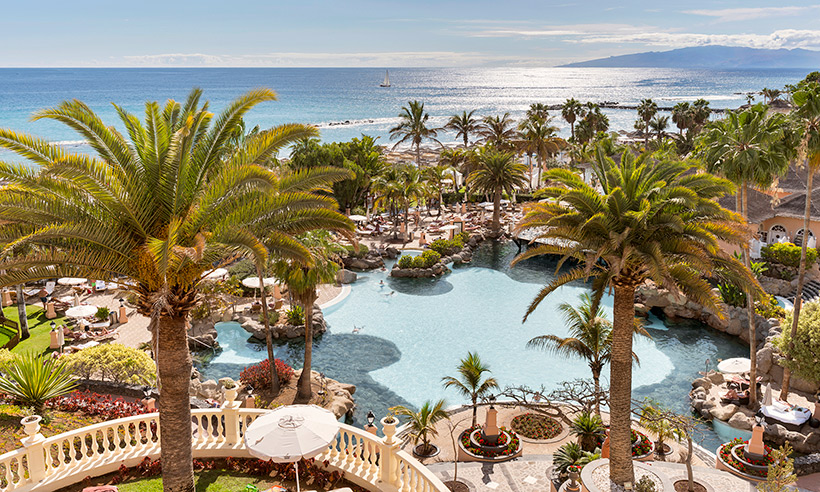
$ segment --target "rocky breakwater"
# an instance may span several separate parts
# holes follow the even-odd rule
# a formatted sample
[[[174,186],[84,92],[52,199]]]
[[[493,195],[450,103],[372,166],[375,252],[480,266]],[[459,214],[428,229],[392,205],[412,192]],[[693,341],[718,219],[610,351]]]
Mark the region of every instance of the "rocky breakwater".
[[[722,402],[720,395],[726,391],[723,374],[718,372],[710,372],[706,376],[696,379],[693,383],[693,389],[690,394],[692,407],[698,414],[707,419],[714,418],[723,421],[736,428],[749,431],[755,423],[755,412],[745,406]],[[798,453],[816,453],[820,446],[820,428],[813,428],[808,421],[795,430],[791,430],[780,424],[768,424],[764,426],[764,438],[777,446],[789,442]],[[798,397],[800,406],[815,408],[804,395]],[[791,402],[795,395],[791,395]]]
[[[311,378],[315,388],[324,388],[324,400],[320,405],[334,413],[338,418],[352,413],[356,406],[353,395],[357,388],[351,384],[347,384],[325,377],[315,371],[311,371]],[[218,381],[212,380],[200,381],[198,372],[193,372],[188,395],[197,400],[222,402],[224,398],[225,384],[228,380],[234,381],[230,378],[222,378]],[[238,400],[243,401],[247,393],[242,382],[237,382]],[[296,369],[293,382],[297,381],[302,371]]]
[[[305,325],[292,325],[287,323],[285,316],[280,316],[280,321],[272,326],[272,335],[274,339],[285,338],[285,339],[304,338],[305,334]],[[260,315],[239,315],[237,320],[245,330],[249,333],[251,337],[260,341],[266,341],[265,325]],[[322,312],[318,305],[314,305],[313,310],[313,334],[314,338],[325,333],[327,329],[327,325]]]

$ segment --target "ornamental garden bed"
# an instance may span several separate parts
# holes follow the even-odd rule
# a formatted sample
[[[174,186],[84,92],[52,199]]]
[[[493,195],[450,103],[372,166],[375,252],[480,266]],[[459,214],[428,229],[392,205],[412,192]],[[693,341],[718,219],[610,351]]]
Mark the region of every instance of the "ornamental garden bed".
[[[499,428],[500,432],[496,445],[492,446],[485,442],[480,432],[482,426],[476,425],[466,429],[460,434],[459,441],[459,461],[507,461],[520,455],[522,450],[522,444],[520,439],[515,432],[504,427]]]
[[[515,432],[523,439],[535,441],[551,441],[562,435],[566,428],[557,420],[547,416],[530,413],[525,413],[516,416],[512,419],[510,427]]]
[[[739,458],[743,454],[739,451],[750,441],[737,438],[729,442],[725,443],[718,448],[716,467],[735,474],[743,478],[758,481],[762,481],[766,479],[768,467],[772,462],[770,458],[772,449],[764,444],[764,448],[766,453],[764,460],[753,460],[745,457]]]
[[[632,441],[632,453],[633,459],[638,461],[651,459],[655,449],[655,446],[651,439],[644,433],[631,429]],[[598,440],[598,447],[601,447],[606,437],[607,436],[600,436]]]

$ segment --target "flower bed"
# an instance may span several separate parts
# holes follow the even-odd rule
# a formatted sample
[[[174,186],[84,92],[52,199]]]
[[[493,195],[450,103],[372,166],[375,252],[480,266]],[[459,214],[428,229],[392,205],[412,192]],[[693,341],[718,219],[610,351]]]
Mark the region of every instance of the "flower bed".
[[[460,434],[460,442],[464,449],[473,455],[490,458],[495,458],[515,455],[520,449],[521,445],[519,437],[514,431],[501,427],[497,445],[502,446],[507,445],[499,452],[495,452],[478,447],[473,445],[470,440],[470,436],[474,431],[478,430],[482,427],[477,425],[468,428]],[[483,445],[485,444],[479,434],[477,438],[478,442]]]
[[[260,362],[260,363],[245,367],[240,373],[239,379],[244,384],[250,384],[253,388],[258,389],[270,388],[271,383],[270,362],[267,358]],[[295,375],[294,370],[288,365],[279,359],[275,359],[276,371],[281,385],[287,385]]]
[[[637,458],[644,457],[653,452],[654,448],[654,444],[649,437],[641,432],[631,429],[632,454],[633,458]],[[603,435],[598,438],[597,446],[601,447],[607,435]]]
[[[743,462],[736,459],[732,454],[732,449],[738,446],[748,444],[749,440],[744,440],[740,438],[736,438],[731,441],[724,444],[718,449],[718,458],[727,466],[741,473],[761,478],[765,478],[767,474],[767,470],[761,470],[749,467]],[[765,460],[758,460],[746,459],[749,464],[763,467],[772,464],[771,455],[772,449],[764,444],[766,455]]]
[[[138,402],[128,402],[121,398],[113,398],[109,395],[104,395],[87,391],[83,392],[76,391],[67,395],[46,401],[46,407],[55,410],[74,413],[81,412],[90,416],[100,416],[105,420],[109,420],[149,413],[148,409]]]
[[[518,434],[527,438],[539,440],[549,440],[559,435],[562,431],[563,427],[557,420],[546,416],[529,413],[525,413],[517,416],[511,421],[511,428]]]

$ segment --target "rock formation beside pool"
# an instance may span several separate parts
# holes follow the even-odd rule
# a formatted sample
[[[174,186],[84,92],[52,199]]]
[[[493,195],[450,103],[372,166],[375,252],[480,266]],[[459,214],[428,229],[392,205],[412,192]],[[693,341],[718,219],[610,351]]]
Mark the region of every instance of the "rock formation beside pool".
[[[215,324],[212,320],[205,318],[206,319],[194,320],[191,323],[191,327],[188,333],[188,344],[190,350],[195,351],[216,348],[220,347],[217,341],[217,332]]]
[[[288,324],[284,316],[280,316],[280,322],[272,326],[272,335],[274,339],[284,338],[288,339],[299,338],[304,338],[305,334],[305,329],[304,325],[294,325]],[[250,336],[258,340],[262,341],[266,340],[265,326],[259,315],[239,315],[237,320],[246,331],[250,333]],[[314,338],[326,332],[327,326],[323,313],[317,304],[313,306],[313,334]]]

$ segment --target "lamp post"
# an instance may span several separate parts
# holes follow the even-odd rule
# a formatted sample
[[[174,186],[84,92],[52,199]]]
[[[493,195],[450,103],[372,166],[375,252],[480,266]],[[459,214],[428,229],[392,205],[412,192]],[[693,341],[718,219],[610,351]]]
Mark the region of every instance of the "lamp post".
[[[248,393],[245,399],[245,408],[255,408],[255,400],[253,394],[252,394],[254,389],[252,385],[248,384],[245,387]]]
[[[377,435],[377,428],[374,424],[376,417],[372,411],[368,411],[366,416],[367,424],[364,429],[374,435]]]

